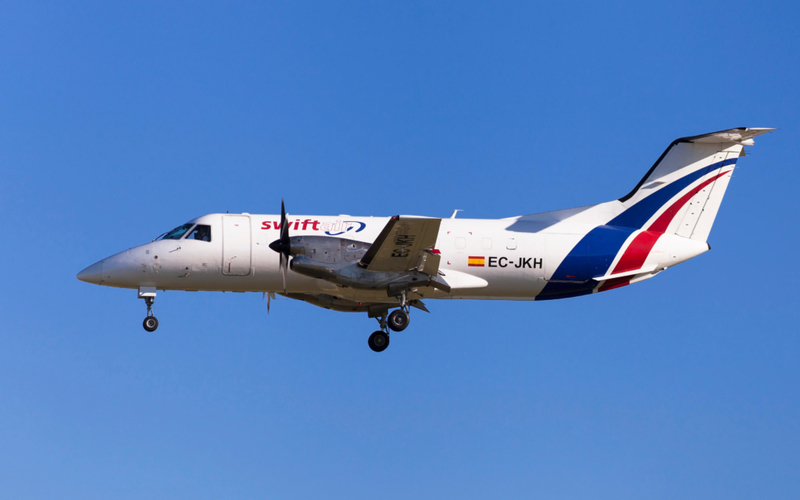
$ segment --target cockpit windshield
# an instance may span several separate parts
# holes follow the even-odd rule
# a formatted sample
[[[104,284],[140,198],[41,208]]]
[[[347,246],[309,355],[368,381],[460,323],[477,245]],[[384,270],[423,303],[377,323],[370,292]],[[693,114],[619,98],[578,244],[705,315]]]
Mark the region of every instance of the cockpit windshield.
[[[169,239],[172,240],[177,240],[182,238],[194,225],[193,223],[187,223],[167,232],[156,238],[156,241]]]

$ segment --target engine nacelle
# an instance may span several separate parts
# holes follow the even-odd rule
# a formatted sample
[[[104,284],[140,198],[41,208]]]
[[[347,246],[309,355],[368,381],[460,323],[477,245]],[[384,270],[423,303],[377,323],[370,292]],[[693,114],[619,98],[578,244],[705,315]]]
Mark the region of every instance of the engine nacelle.
[[[358,263],[372,244],[342,238],[319,236],[296,236],[290,238],[290,252],[296,259],[300,258],[312,265],[322,266],[334,269],[338,269],[354,263]]]
[[[370,271],[359,266],[360,261],[372,244],[339,238],[318,236],[297,236],[291,238],[291,254],[294,256],[290,264],[291,271],[307,276],[326,280],[340,286],[361,289],[385,290],[399,293],[403,288],[431,286],[449,291],[449,286],[442,280],[414,270],[403,272],[380,272]]]

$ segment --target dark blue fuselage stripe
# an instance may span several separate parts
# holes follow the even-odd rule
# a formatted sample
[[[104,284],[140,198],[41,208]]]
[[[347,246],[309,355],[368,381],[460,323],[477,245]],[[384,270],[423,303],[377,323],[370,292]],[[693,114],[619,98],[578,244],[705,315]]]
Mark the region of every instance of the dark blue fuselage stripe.
[[[580,240],[561,263],[551,278],[544,288],[535,300],[544,300],[571,297],[590,294],[597,284],[591,277],[605,274],[624,243],[633,232],[641,228],[663,206],[684,189],[705,175],[728,165],[736,164],[737,157],[718,162],[687,175],[673,182],[635,204],[605,225],[596,227]]]
[[[622,246],[635,229],[616,227],[604,225],[596,227],[580,240],[564,259],[550,279],[555,281],[549,281],[536,299],[541,300],[570,297],[588,294],[592,292],[597,283],[590,278],[606,274],[611,264]]]

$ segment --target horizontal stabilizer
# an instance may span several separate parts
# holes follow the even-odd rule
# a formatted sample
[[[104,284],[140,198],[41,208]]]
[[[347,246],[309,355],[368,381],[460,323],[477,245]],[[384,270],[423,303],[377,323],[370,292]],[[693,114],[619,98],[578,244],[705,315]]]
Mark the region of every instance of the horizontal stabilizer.
[[[710,144],[732,143],[736,143],[748,146],[754,145],[752,139],[757,136],[775,130],[774,128],[736,128],[727,130],[678,139],[676,142],[684,142]]]

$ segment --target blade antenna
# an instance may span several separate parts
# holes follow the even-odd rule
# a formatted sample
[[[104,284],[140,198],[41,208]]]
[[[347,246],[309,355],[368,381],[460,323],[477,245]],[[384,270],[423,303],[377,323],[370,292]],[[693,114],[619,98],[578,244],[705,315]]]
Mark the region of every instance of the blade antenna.
[[[267,311],[268,315],[270,313],[271,305],[271,300],[275,298],[276,298],[275,292],[262,292],[262,296],[264,297],[266,301]]]

